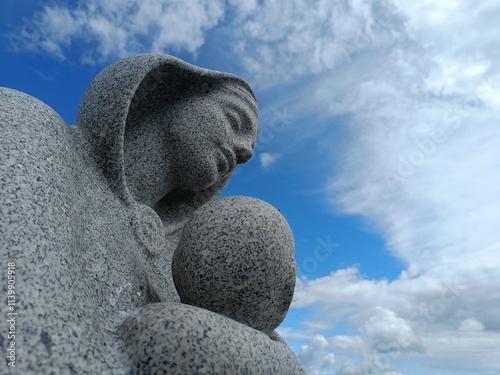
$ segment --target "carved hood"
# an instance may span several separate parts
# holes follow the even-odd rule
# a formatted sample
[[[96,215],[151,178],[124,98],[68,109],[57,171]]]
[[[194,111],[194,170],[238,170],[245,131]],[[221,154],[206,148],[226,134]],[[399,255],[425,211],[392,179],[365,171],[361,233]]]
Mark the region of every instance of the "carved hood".
[[[77,119],[76,127],[85,143],[90,147],[92,155],[99,168],[107,179],[110,186],[116,193],[120,199],[129,204],[134,203],[127,187],[127,181],[124,169],[124,137],[128,123],[140,124],[141,118],[147,114],[165,107],[173,100],[203,90],[208,94],[211,87],[224,84],[237,82],[238,86],[244,86],[255,99],[255,97],[250,87],[239,77],[226,73],[199,68],[172,56],[160,54],[139,54],[117,61],[106,68],[93,79],[82,98]],[[218,196],[229,181],[230,175],[212,186],[199,192],[173,191],[169,196],[169,200],[161,201],[155,210],[167,226],[180,227],[191,212],[209,200]]]

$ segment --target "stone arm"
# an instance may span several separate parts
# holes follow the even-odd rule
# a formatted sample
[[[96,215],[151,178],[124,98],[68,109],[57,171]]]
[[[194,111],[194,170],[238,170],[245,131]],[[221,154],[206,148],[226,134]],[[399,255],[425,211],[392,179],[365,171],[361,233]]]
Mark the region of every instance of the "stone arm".
[[[274,374],[305,374],[296,357],[282,340],[273,340],[264,333],[219,314],[198,307],[177,303],[155,303],[136,310],[123,322],[118,331],[129,357],[129,368],[131,374]]]

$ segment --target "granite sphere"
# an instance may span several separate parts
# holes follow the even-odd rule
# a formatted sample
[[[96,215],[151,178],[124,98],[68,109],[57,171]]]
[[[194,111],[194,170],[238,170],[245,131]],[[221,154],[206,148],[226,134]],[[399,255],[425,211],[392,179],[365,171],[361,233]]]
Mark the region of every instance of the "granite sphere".
[[[294,257],[294,242],[291,230],[286,220],[276,208],[261,200],[252,197],[232,196],[208,202],[196,210],[184,228],[178,245],[174,253],[172,265],[173,280],[182,303],[200,307],[226,316],[239,322],[269,334],[282,322],[292,301],[296,275],[296,265]]]

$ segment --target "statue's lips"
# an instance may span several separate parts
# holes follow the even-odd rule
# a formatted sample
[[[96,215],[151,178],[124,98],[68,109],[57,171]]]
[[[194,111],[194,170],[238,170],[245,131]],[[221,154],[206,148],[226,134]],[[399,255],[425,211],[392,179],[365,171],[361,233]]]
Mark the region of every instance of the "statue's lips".
[[[218,171],[221,172],[227,172],[236,168],[237,162],[236,157],[233,151],[223,146],[220,149],[220,156],[218,166]]]

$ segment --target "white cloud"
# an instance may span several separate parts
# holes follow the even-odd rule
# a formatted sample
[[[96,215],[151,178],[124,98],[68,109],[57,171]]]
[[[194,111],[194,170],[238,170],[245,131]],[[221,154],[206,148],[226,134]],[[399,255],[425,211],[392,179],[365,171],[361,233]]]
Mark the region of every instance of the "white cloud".
[[[372,49],[386,44],[398,35],[402,24],[400,16],[391,8],[392,12],[385,8],[386,1],[378,2],[373,5],[365,1],[352,1],[296,0],[292,1],[266,0],[251,13],[246,13],[241,22],[242,26],[235,35],[235,50],[243,59],[244,67],[254,75],[255,80],[263,86],[292,81],[297,77],[324,72],[336,67],[363,49]],[[388,18],[396,21],[390,23]]]
[[[46,5],[28,21],[23,26],[20,32],[11,34],[11,38],[16,48],[43,52],[60,59],[65,59],[70,51],[76,47],[83,63],[89,63],[107,61],[133,53],[144,52],[173,52],[184,50],[193,53],[204,43],[204,33],[218,24],[224,16],[224,0],[192,0],[184,2],[144,0],[120,0],[114,1],[92,0],[87,2],[79,2],[77,6],[61,5]]]
[[[331,344],[336,348],[347,349],[361,350],[363,348],[364,344],[363,340],[362,340],[361,336],[357,335],[335,335],[330,340]]]
[[[347,316],[363,334],[329,338],[334,346],[364,355],[364,366],[345,365],[338,373],[366,371],[366,365],[378,374],[382,369],[376,366],[384,351],[391,355],[391,364],[409,358],[418,358],[427,365],[465,371],[498,371],[500,364],[493,359],[500,341],[495,315],[500,315],[499,269],[500,233],[497,228],[500,218],[500,174],[496,173],[500,164],[500,100],[500,55],[492,16],[500,4],[476,5],[470,2],[404,2],[408,29],[406,39],[399,34],[400,44],[386,44],[389,48],[381,50],[364,49],[348,63],[321,74],[303,92],[303,100],[297,104],[302,110],[325,116],[349,116],[349,142],[335,160],[340,171],[330,182],[328,193],[336,210],[365,217],[384,238],[392,253],[407,265],[407,269],[395,281],[371,280],[362,277],[355,268],[342,269],[317,279],[299,278],[293,308],[314,306],[317,320],[335,322]],[[396,356],[390,351],[392,343],[410,351]],[[408,340],[402,346],[397,334],[408,333]],[[391,324],[370,324],[373,319]],[[377,312],[376,306],[381,306],[386,313]]]
[[[498,285],[500,261],[495,254],[499,252],[500,236],[497,227],[500,220],[500,176],[497,172],[500,158],[498,56],[487,47],[495,40],[472,15],[485,13],[462,9],[461,36],[467,43],[461,41],[447,49],[446,37],[457,34],[450,28],[426,34],[427,41],[435,41],[435,46],[422,48],[418,43],[401,46],[384,55],[368,53],[353,64],[355,69],[366,68],[370,73],[360,77],[346,69],[314,84],[307,96],[315,99],[302,104],[333,115],[351,114],[351,141],[342,154],[341,173],[333,179],[330,192],[334,205],[343,211],[365,217],[380,231],[394,255],[405,262],[409,268],[392,283],[364,279],[350,271],[350,277],[341,283],[339,271],[325,278],[298,283],[299,288],[305,287],[304,293],[299,292],[296,303],[314,303],[322,309],[322,319],[326,319],[326,312],[339,308],[354,321],[357,327],[364,328],[360,312],[379,305],[394,312],[410,326],[428,352],[421,356],[428,364],[466,371],[468,369],[498,371],[500,367],[492,358],[500,341],[497,332],[500,326],[492,315],[500,312]],[[357,350],[366,355],[374,341],[369,335],[359,337],[366,345]],[[383,344],[391,343],[386,333],[378,331],[373,337]],[[467,30],[471,30],[484,49],[478,49]],[[473,51],[474,59],[462,58],[468,51]],[[322,284],[322,291],[313,292],[316,284]],[[340,81],[338,90],[328,90]],[[336,314],[327,314],[333,320],[337,319]],[[477,33],[482,28],[481,38]]]
[[[269,168],[272,165],[276,162],[279,156],[280,155],[276,154],[265,152],[263,152],[259,154],[259,159],[261,167],[265,169]]]
[[[326,352],[326,350],[330,345],[323,335],[314,335],[309,345],[303,345],[298,356],[299,359],[303,366],[312,371],[320,364],[319,367],[324,368],[331,368],[336,362],[334,353],[330,352]]]
[[[344,362],[340,368],[336,371],[335,375],[369,375],[374,374],[373,370],[366,365],[355,365],[349,362]]]
[[[458,330],[461,331],[472,332],[483,331],[485,327],[481,322],[476,319],[476,318],[472,317],[464,320],[459,323]]]
[[[436,331],[424,338],[424,344],[428,352],[433,354],[425,357],[421,362],[432,368],[446,368],[460,374],[465,373],[475,374],[481,371],[488,373],[498,373],[498,344],[500,341],[500,332],[472,331],[467,332],[455,330],[447,330],[443,331],[436,328]]]
[[[363,334],[369,343],[371,349],[378,353],[389,353],[401,351],[406,352],[423,352],[424,350],[421,338],[415,333],[408,321],[398,316],[393,311],[377,306],[374,316],[370,317],[365,323],[362,329]]]
[[[258,6],[258,1],[256,0],[229,0],[229,2],[234,8],[235,6],[236,14],[239,20],[240,20],[250,15],[257,10]]]
[[[264,87],[293,81],[298,77],[325,72],[347,61],[362,50],[379,48],[393,42],[402,34],[403,18],[388,0],[372,3],[361,1],[349,1],[299,0],[287,1],[275,0],[253,1],[229,0],[191,0],[183,2],[165,0],[159,1],[117,0],[113,1],[91,0],[87,2],[80,1],[77,5],[46,5],[22,26],[20,31],[11,35],[17,48],[41,51],[63,60],[70,51],[79,50],[83,62],[107,61],[135,52],[176,52],[183,50],[194,53],[203,45],[206,31],[218,26],[226,16],[231,37],[223,41],[238,59],[237,63],[242,65],[252,77],[254,83]]]
[[[333,367],[336,363],[336,359],[334,353],[330,353],[332,352],[328,353],[322,358],[324,360],[323,367],[324,368],[329,368]]]
[[[292,308],[313,307],[315,319],[322,321],[329,320],[333,322],[349,317],[351,324],[360,330],[360,334],[325,337],[332,346],[332,351],[341,350],[364,356],[367,364],[377,375],[381,369],[397,371],[386,366],[397,366],[398,361],[405,358],[418,358],[450,368],[474,368],[498,369],[493,358],[496,354],[500,337],[497,317],[500,311],[497,301],[500,296],[497,286],[500,281],[497,269],[499,263],[495,260],[499,247],[478,256],[465,257],[449,264],[409,277],[406,272],[393,282],[370,280],[363,277],[356,268],[338,270],[327,276],[310,280],[303,277],[297,280],[297,287]],[[467,362],[463,359],[468,351]]]

